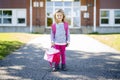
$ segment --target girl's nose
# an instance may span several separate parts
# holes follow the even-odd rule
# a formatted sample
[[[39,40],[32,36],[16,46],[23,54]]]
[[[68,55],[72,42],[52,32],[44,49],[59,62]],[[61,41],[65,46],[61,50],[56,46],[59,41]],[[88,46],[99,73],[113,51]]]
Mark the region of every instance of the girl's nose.
[[[61,16],[58,16],[59,19]]]

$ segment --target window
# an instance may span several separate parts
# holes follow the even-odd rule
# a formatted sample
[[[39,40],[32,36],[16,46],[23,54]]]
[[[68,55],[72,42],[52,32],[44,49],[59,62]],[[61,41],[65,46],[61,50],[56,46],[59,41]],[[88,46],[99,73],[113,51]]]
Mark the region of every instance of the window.
[[[11,24],[12,23],[12,19],[10,18],[3,18],[3,23],[6,24]]]
[[[2,10],[0,10],[0,17],[2,17]]]
[[[53,2],[47,2],[47,6],[53,6]]]
[[[26,9],[0,9],[0,26],[26,26]]]
[[[2,21],[0,17],[0,24],[2,23],[1,20]]]
[[[52,13],[53,9],[54,8],[50,7],[48,8],[47,9],[47,16],[52,17],[53,15],[53,11]]]
[[[25,18],[18,18],[17,21],[18,24],[24,24],[25,22]]]
[[[73,8],[73,26],[80,27],[80,23],[79,25],[80,21],[80,12],[79,8]]]
[[[115,14],[115,22],[113,23],[117,24],[120,24],[120,10],[116,10],[114,16]]]
[[[0,24],[2,23],[2,19],[1,21],[2,17],[2,11],[0,9]]]
[[[3,18],[3,24],[12,24],[12,10],[3,10],[3,16],[2,14]]]
[[[47,26],[51,26],[52,22],[53,24],[53,19],[49,17],[47,19]]]
[[[109,11],[101,11],[101,24],[109,24]]]
[[[72,6],[72,3],[70,2],[64,2],[64,5],[68,6]]]
[[[49,1],[80,1],[78,0],[46,0]]]
[[[47,12],[46,10],[47,18],[47,26],[51,26],[51,25],[53,22],[53,2],[47,2]]]
[[[71,17],[71,8],[66,8],[64,9],[65,15],[67,15],[69,17]]]
[[[108,27],[113,26],[120,26],[120,10],[118,9],[101,9],[100,12],[100,26],[110,26]]]
[[[55,6],[63,6],[63,2],[59,1],[61,2],[55,2]]]
[[[46,17],[47,15],[46,20],[47,20],[46,23],[47,27],[50,27],[53,22],[54,22],[53,15],[56,9],[58,9],[62,8],[64,11],[66,17],[65,17],[67,22],[69,23],[69,27],[73,27],[80,28],[80,0],[47,0],[46,5]]]
[[[3,10],[3,16],[7,17],[5,16],[10,17],[12,16],[12,11],[10,10]]]
[[[17,20],[17,24],[20,25],[24,25],[26,22],[26,10],[16,10],[17,16],[16,15]]]

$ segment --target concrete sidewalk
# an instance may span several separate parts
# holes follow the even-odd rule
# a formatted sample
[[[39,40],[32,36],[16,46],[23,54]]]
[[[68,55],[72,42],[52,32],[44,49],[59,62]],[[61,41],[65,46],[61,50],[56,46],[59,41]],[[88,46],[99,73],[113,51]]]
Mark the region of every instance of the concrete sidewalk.
[[[43,35],[29,42],[24,46],[18,50],[14,52],[10,55],[6,57],[6,59],[0,61],[0,80],[43,80],[120,80],[120,53],[114,49],[101,43],[98,41],[85,35],[79,35],[75,34],[77,35],[71,35],[71,43],[69,47],[67,47],[66,58],[67,56],[67,65],[68,71],[50,72],[49,64],[43,58],[45,49],[50,47],[50,35]]]

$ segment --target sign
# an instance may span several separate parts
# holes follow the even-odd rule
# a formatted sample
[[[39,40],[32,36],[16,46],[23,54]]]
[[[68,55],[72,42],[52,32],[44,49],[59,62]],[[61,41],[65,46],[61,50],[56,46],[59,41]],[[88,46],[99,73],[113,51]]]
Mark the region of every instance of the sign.
[[[87,12],[84,13],[84,18],[89,18],[89,13]]]
[[[81,11],[87,11],[87,6],[81,6]]]

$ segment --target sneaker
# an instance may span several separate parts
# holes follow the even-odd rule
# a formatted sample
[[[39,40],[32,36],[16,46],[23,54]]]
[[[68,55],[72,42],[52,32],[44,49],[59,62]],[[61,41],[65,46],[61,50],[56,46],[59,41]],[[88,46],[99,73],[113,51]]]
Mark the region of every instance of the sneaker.
[[[67,71],[66,66],[65,64],[61,64],[61,70],[63,71]]]
[[[60,69],[58,64],[57,66],[53,67],[52,70],[54,72],[59,70]]]
[[[58,71],[54,66],[52,69],[52,72],[54,72]]]

